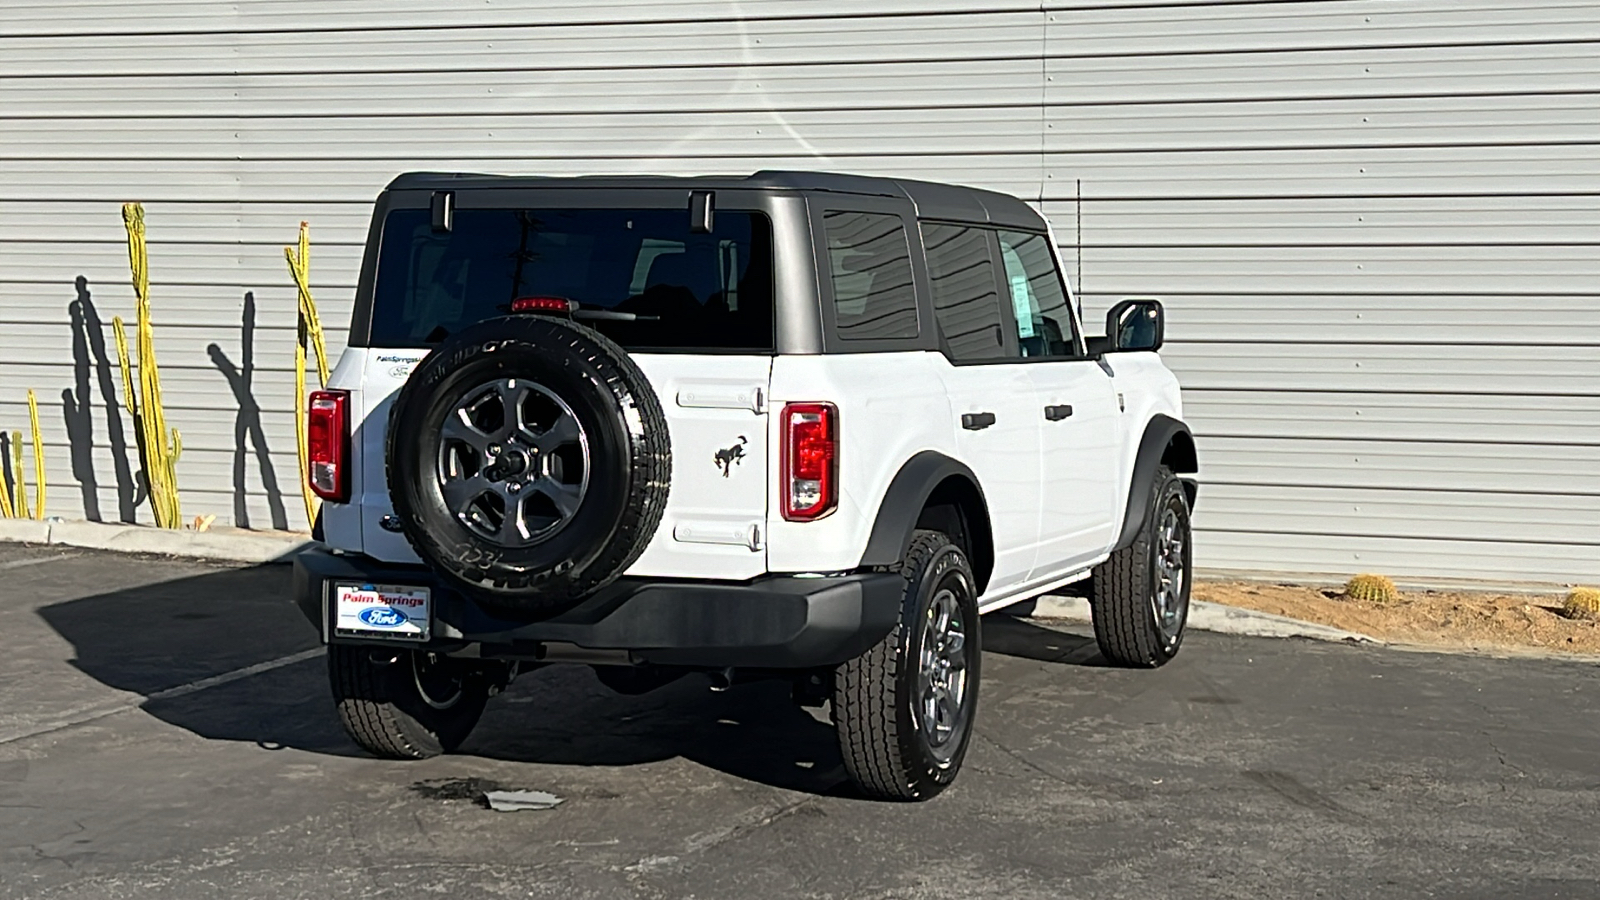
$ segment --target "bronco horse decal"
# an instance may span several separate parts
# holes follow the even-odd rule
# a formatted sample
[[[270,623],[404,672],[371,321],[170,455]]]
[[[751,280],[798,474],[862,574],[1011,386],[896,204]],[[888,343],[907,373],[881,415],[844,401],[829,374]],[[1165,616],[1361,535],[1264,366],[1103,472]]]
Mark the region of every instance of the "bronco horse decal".
[[[746,436],[740,435],[737,443],[728,448],[717,450],[714,455],[714,462],[721,470],[724,478],[730,477],[732,466],[741,463],[745,456],[744,448],[748,441]]]

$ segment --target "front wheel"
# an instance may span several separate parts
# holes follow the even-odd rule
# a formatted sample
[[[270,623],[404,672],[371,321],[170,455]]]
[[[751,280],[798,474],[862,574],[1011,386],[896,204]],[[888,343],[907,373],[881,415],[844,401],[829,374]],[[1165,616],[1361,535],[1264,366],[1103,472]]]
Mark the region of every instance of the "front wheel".
[[[1134,667],[1158,667],[1173,659],[1181,646],[1189,608],[1192,553],[1190,510],[1181,479],[1163,465],[1155,477],[1146,518],[1133,545],[1113,552],[1108,560],[1093,570],[1091,598],[1092,624],[1102,656],[1115,665]]]
[[[340,718],[347,733],[360,747],[383,759],[424,759],[456,750],[479,721],[495,680],[479,665],[417,650],[354,646],[330,645],[327,652],[330,681]]]
[[[905,581],[900,621],[883,640],[861,656],[838,667],[834,677],[833,713],[846,769],[859,790],[870,797],[892,800],[926,800],[953,782],[966,752],[977,708],[981,655],[980,623],[976,602],[976,582],[965,554],[941,532],[917,530],[900,568]]]

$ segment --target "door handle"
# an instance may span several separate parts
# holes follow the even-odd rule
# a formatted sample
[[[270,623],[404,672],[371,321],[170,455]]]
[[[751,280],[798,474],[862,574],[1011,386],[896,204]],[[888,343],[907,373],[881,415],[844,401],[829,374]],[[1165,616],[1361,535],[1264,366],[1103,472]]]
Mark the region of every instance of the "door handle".
[[[1049,405],[1044,408],[1045,417],[1049,421],[1060,421],[1073,415],[1073,407],[1070,405]]]
[[[963,414],[961,418],[962,427],[967,430],[981,430],[994,424],[996,420],[995,414],[988,412],[972,413]]]

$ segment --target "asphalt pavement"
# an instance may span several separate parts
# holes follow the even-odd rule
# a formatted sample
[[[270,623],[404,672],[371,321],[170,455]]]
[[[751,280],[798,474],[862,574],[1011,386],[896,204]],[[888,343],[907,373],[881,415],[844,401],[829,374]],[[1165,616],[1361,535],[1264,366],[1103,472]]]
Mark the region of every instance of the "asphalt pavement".
[[[555,667],[527,674],[496,699],[461,754],[412,764],[369,759],[345,738],[333,713],[317,637],[290,603],[286,566],[239,567],[48,547],[0,546],[0,898],[452,897],[651,898],[1120,898],[1303,897],[1600,898],[1600,667],[1584,662],[1415,653],[1376,647],[1192,633],[1177,661],[1155,672],[1105,668],[1085,631],[996,616],[984,621],[984,676],[977,733],[958,785],[927,804],[865,802],[847,788],[829,725],[789,702],[783,685],[757,682],[715,694],[696,676],[639,697],[616,696],[583,668]],[[478,793],[495,787],[548,790],[566,799],[556,810],[499,813],[477,805]]]

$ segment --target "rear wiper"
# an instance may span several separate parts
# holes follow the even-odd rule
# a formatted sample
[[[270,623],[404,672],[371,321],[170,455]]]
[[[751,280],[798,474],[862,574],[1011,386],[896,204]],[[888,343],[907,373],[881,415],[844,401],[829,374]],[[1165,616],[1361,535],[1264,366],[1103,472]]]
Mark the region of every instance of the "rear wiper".
[[[571,313],[572,317],[576,319],[584,319],[622,321],[659,321],[660,317],[651,315],[641,315],[633,313],[608,310],[578,308]]]

